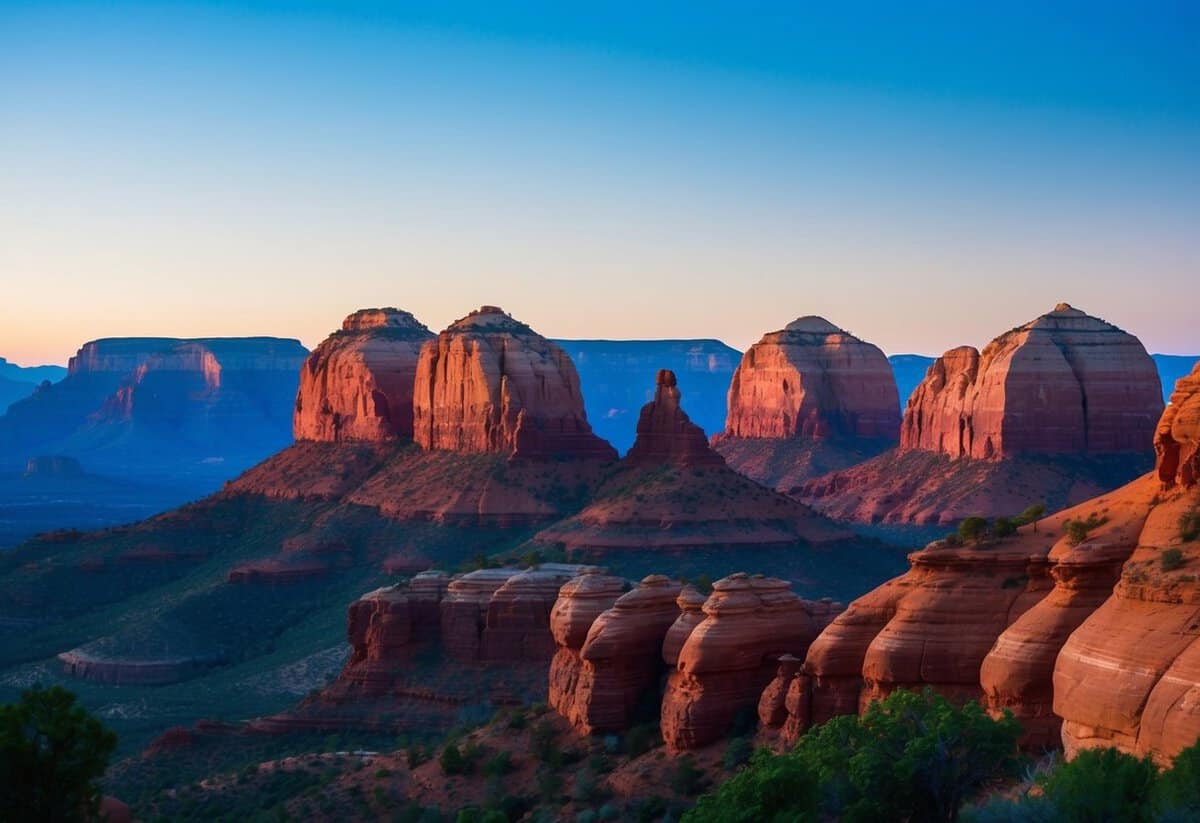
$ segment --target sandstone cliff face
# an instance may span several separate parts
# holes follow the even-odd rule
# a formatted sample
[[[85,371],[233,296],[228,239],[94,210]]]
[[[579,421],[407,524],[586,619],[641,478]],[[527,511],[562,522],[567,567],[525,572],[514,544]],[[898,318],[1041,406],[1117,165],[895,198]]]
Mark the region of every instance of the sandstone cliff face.
[[[656,390],[654,400],[642,408],[637,427],[637,439],[624,460],[630,465],[649,464],[673,464],[682,466],[713,465],[724,466],[724,459],[711,449],[702,429],[692,423],[680,406],[681,394],[677,386],[675,374],[668,370],[659,370],[656,379]]]
[[[1051,312],[994,339],[980,354],[967,347],[952,350],[937,361],[910,400],[901,434],[901,448],[943,452],[951,456],[994,459],[1023,454],[1104,454],[1144,451],[1162,411],[1161,388],[1156,367],[1137,338],[1063,303]]]
[[[785,581],[736,574],[714,583],[714,590],[703,607],[705,618],[690,634],[680,651],[675,670],[670,676],[662,705],[662,731],[665,742],[675,750],[699,748],[723,737],[741,713],[754,713],[764,689],[776,674],[781,655],[802,656],[823,627],[820,621],[829,615],[828,609],[803,601],[793,593]]]
[[[1154,363],[1134,336],[1062,303],[1055,310],[996,338],[980,353],[969,347],[955,348],[936,360],[909,400],[902,425],[900,448],[850,468],[806,481],[791,493],[834,519],[919,524],[951,523],[970,515],[1007,516],[1041,501],[1053,509],[1074,505],[1128,482],[1150,466],[1148,443],[1162,409],[1160,384]]]
[[[359,310],[345,319],[340,330],[323,341],[308,357],[301,372],[293,422],[294,435],[297,440],[338,441],[378,441],[413,437],[413,388],[421,346],[435,336],[409,313],[393,308]]]
[[[1200,585],[1195,581],[1200,570],[1200,492],[1195,473],[1195,456],[1200,441],[1196,415],[1200,405],[1200,367],[1178,383],[1156,434],[1159,462],[1157,473],[1122,490],[1142,497],[1147,515],[1134,550],[1111,596],[1068,637],[1054,666],[1053,711],[1063,718],[1062,741],[1069,756],[1083,747],[1110,745],[1138,754],[1150,753],[1163,764],[1200,737]]]
[[[819,317],[802,317],[776,332],[768,333],[745,353],[729,388],[726,436],[738,438],[851,438],[897,440],[900,419],[899,399],[890,363],[878,348],[859,339]]]
[[[779,331],[768,334],[746,352],[732,380],[728,395],[728,417],[725,431],[712,439],[714,447],[732,468],[761,484],[787,492],[809,478],[858,464],[896,445],[901,415],[892,367],[879,349],[843,331],[819,317],[803,317]]]
[[[575,702],[582,665],[580,653],[594,620],[613,605],[625,590],[625,581],[618,577],[602,574],[597,569],[573,579],[562,586],[551,613],[551,632],[557,646],[549,671],[549,704],[562,716],[570,718],[575,715]]]
[[[677,600],[682,586],[660,575],[650,575],[635,588],[623,595],[594,621],[579,654],[581,665],[573,699],[567,701],[570,711],[566,715],[577,730],[584,734],[622,731],[634,724],[636,710],[649,691],[657,692],[663,668],[662,659],[663,638],[679,614]]]
[[[568,456],[615,460],[615,450],[592,433],[584,411],[576,370],[564,351],[496,307],[486,306],[453,324],[422,348],[414,388],[414,438],[423,448],[506,455],[514,458]]]

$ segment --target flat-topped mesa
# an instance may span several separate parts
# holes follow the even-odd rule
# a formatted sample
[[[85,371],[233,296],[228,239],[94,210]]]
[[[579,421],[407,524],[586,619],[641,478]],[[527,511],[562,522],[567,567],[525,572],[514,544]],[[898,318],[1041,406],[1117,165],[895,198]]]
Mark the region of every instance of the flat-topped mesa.
[[[784,329],[766,334],[747,351],[734,374],[728,395],[728,414],[724,438],[880,439],[896,442],[900,421],[899,398],[892,370],[883,352],[820,317],[806,316],[789,323]]]
[[[333,333],[310,354],[302,369],[293,420],[294,435],[297,440],[378,442],[413,436],[413,388],[421,346],[435,336],[408,312],[393,308],[360,309],[344,319],[341,330]]]
[[[901,430],[901,448],[940,452],[954,457],[997,459],[1019,455],[1143,453],[1162,409],[1162,391],[1156,367],[1138,339],[1116,327],[1062,303],[1052,311],[994,339],[980,353],[969,347],[953,348],[935,362],[909,401]]]
[[[654,400],[642,408],[637,427],[637,438],[625,458],[629,464],[672,464],[684,466],[709,465],[724,465],[724,459],[711,448],[702,429],[694,424],[680,406],[680,393],[674,372],[660,369],[656,378],[656,390]]]
[[[703,747],[723,737],[741,713],[754,713],[763,690],[776,674],[781,655],[802,656],[823,627],[814,613],[826,612],[799,598],[784,580],[736,574],[718,581],[703,608],[705,619],[691,632],[679,653],[676,669],[670,675],[662,705],[661,724],[664,741],[674,750]]]
[[[563,456],[616,459],[615,449],[592,433],[585,414],[577,373],[568,355],[561,348],[494,306],[485,306],[454,323],[423,347],[417,369],[414,390],[414,438],[423,448],[506,455],[512,458],[537,458]]]
[[[1200,484],[1195,463],[1200,441],[1200,365],[1188,376],[1179,380],[1156,434],[1159,460],[1156,472],[1127,485],[1120,493],[1140,499],[1145,516],[1134,550],[1110,596],[1067,639],[1053,664],[1053,712],[1062,717],[1062,743],[1069,756],[1087,747],[1113,746],[1139,756],[1150,754],[1163,766],[1200,737],[1200,544]]]
[[[557,647],[550,665],[548,703],[564,717],[572,717],[582,663],[580,653],[593,623],[598,616],[611,607],[626,589],[626,581],[621,578],[601,573],[594,569],[567,582],[561,587],[550,617],[551,632]]]
[[[660,575],[652,575],[643,579],[634,589],[623,595],[594,621],[579,654],[582,663],[567,717],[578,731],[587,734],[624,731],[634,724],[636,711],[648,689],[657,692],[663,670],[662,653],[663,638],[680,613],[677,601],[682,585]]]

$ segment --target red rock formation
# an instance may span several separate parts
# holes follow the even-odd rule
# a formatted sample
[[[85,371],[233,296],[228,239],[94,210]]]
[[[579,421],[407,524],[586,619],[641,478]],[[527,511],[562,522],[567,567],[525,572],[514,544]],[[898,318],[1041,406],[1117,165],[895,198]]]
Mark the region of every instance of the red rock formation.
[[[642,408],[637,427],[637,438],[625,458],[627,464],[672,464],[684,466],[699,465],[725,465],[722,457],[711,449],[702,429],[691,422],[680,406],[680,392],[677,387],[675,374],[669,370],[661,370],[657,373],[655,399]]]
[[[701,432],[690,423],[678,404],[679,396],[671,371],[659,372],[656,399],[642,410],[637,440],[617,472],[598,490],[584,510],[539,532],[533,539],[540,543],[565,547],[568,552],[595,553],[628,549],[686,549],[743,546],[793,546],[799,543],[823,543],[847,539],[850,535],[786,496],[768,490],[732,471],[705,443]]]
[[[976,514],[991,516],[1011,515],[1038,501],[1055,508],[1076,504],[1121,485],[1149,467],[1149,439],[1162,408],[1160,383],[1154,363],[1135,337],[1062,303],[1055,310],[996,338],[980,354],[968,346],[951,350],[936,361],[909,400],[902,427],[900,448],[853,467],[807,481],[794,490],[795,496],[833,518],[864,522],[949,523]]]
[[[1062,303],[1053,311],[996,338],[979,354],[967,347],[952,350],[937,361],[910,400],[901,435],[901,448],[944,452],[954,457],[995,459],[1022,454],[1104,454],[1144,451],[1162,411],[1161,386],[1155,365],[1135,336]]]
[[[618,577],[602,574],[597,570],[592,570],[573,579],[562,586],[551,613],[551,631],[557,646],[549,671],[549,704],[564,717],[572,716],[582,664],[580,653],[592,624],[598,616],[612,606],[624,591],[625,581]]]
[[[341,330],[331,335],[309,355],[301,372],[293,422],[294,435],[297,440],[336,441],[378,441],[411,437],[413,432],[413,387],[421,345],[435,336],[409,313],[392,308],[359,310],[345,319]]]
[[[1156,474],[1138,481],[1121,491],[1141,498],[1147,514],[1133,552],[1112,595],[1068,637],[1053,668],[1054,711],[1063,718],[1062,740],[1069,756],[1083,747],[1112,745],[1139,755],[1148,753],[1164,764],[1200,737],[1200,540],[1200,487],[1197,483],[1195,456],[1200,445],[1200,367],[1178,382],[1156,434],[1159,462]]]
[[[801,657],[821,629],[812,605],[796,596],[785,581],[737,574],[718,581],[703,608],[706,618],[694,629],[682,647],[675,671],[670,676],[662,706],[662,731],[665,742],[674,750],[697,748],[722,738],[740,712],[753,712],[765,687],[776,673],[779,658],[786,653]]]
[[[883,352],[817,317],[803,317],[777,332],[769,333],[747,351],[733,377],[728,396],[728,413],[725,431],[713,439],[714,448],[723,455],[730,466],[756,482],[787,492],[809,478],[861,463],[896,444],[900,421],[898,394],[892,369]]]
[[[746,352],[730,386],[725,436],[735,438],[849,438],[897,440],[900,418],[899,399],[891,367],[881,351],[817,316],[799,318],[781,330],[767,334]]]
[[[775,676],[763,691],[758,704],[758,715],[760,726],[766,729],[780,729],[785,723],[788,716],[786,701],[788,691],[799,673],[803,660],[791,654],[783,654],[779,659]]]
[[[637,708],[648,690],[657,690],[662,670],[662,645],[664,636],[679,614],[680,585],[661,575],[651,575],[642,580],[638,586],[618,599],[611,608],[599,615],[592,625],[579,655],[582,662],[573,698],[565,702],[572,708],[566,716],[577,730],[585,734],[623,731],[633,724]]]
[[[678,663],[680,653],[692,631],[706,618],[703,609],[707,597],[690,584],[682,588],[677,600],[679,615],[665,635],[662,648],[663,660],[670,669],[675,669]]]
[[[348,616],[348,637],[353,651],[340,678],[346,688],[356,689],[365,696],[384,695],[391,687],[396,668],[410,658],[412,651],[421,640],[430,638],[430,631],[438,626],[439,604],[448,583],[448,577],[440,572],[426,572],[416,576],[409,584],[386,587],[367,594],[351,604]]]
[[[485,306],[452,324],[422,349],[414,390],[414,438],[423,447],[473,453],[497,453],[517,458],[567,455],[608,460],[617,457],[614,449],[592,433],[587,421],[575,368],[563,350],[496,307]]]

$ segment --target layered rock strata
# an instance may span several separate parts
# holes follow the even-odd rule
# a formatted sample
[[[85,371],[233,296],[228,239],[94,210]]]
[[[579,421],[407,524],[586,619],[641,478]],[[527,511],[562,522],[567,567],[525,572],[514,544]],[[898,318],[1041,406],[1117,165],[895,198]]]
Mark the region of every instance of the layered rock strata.
[[[525,458],[568,456],[609,460],[617,457],[614,449],[592,433],[585,414],[578,377],[571,360],[562,349],[496,307],[485,306],[452,324],[422,348],[414,386],[414,438],[424,448]]]
[[[556,644],[556,650],[549,671],[549,704],[564,717],[572,717],[575,712],[575,703],[582,666],[581,651],[593,622],[622,596],[626,588],[626,580],[594,571],[580,575],[561,587],[550,617],[551,632]]]
[[[301,371],[293,421],[295,439],[335,442],[348,441],[380,441],[413,437],[413,388],[421,346],[435,336],[409,313],[393,308],[359,310],[344,319],[341,329],[328,337],[308,357]]]

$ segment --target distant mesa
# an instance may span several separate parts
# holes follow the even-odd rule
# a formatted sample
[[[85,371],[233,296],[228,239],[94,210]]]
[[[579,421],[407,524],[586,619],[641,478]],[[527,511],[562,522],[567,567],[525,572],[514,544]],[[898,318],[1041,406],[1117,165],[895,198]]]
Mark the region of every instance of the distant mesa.
[[[892,367],[882,351],[819,317],[806,315],[788,324],[784,329],[766,334],[745,353],[729,387],[726,429],[713,442],[733,469],[774,488],[788,489],[813,476],[851,466],[896,445],[901,421],[899,399]]]
[[[617,458],[614,448],[593,434],[584,409],[577,373],[570,359],[562,349],[495,306],[485,306],[454,323],[423,347],[417,368],[414,392],[414,438],[422,448],[482,454],[500,454],[513,458],[544,458],[564,456],[610,460]]]
[[[1077,503],[1118,486],[1150,467],[1152,434],[1163,407],[1157,367],[1136,337],[1064,303],[1053,311],[997,337],[980,352],[968,346],[952,349],[936,360],[910,398],[901,428],[900,447],[859,465],[805,481],[791,492],[836,519],[892,523],[951,523],[970,515],[1012,515],[1039,501],[1054,510]]]
[[[340,331],[334,332],[309,355],[300,374],[300,386],[296,397],[293,429],[296,440],[380,442],[399,438],[411,439],[413,432],[413,386],[422,345],[435,336],[408,312],[393,308],[358,310],[344,320]]]
[[[0,421],[0,465],[9,460],[15,470],[30,457],[46,454],[65,454],[85,461],[91,471],[133,478],[186,476],[211,488],[223,478],[283,448],[290,440],[290,413],[295,397],[300,367],[307,352],[298,341],[264,337],[184,339],[164,338],[110,338],[85,343],[71,359],[67,375],[57,383],[43,382],[32,395],[12,404]],[[217,456],[225,460],[201,462]]]

